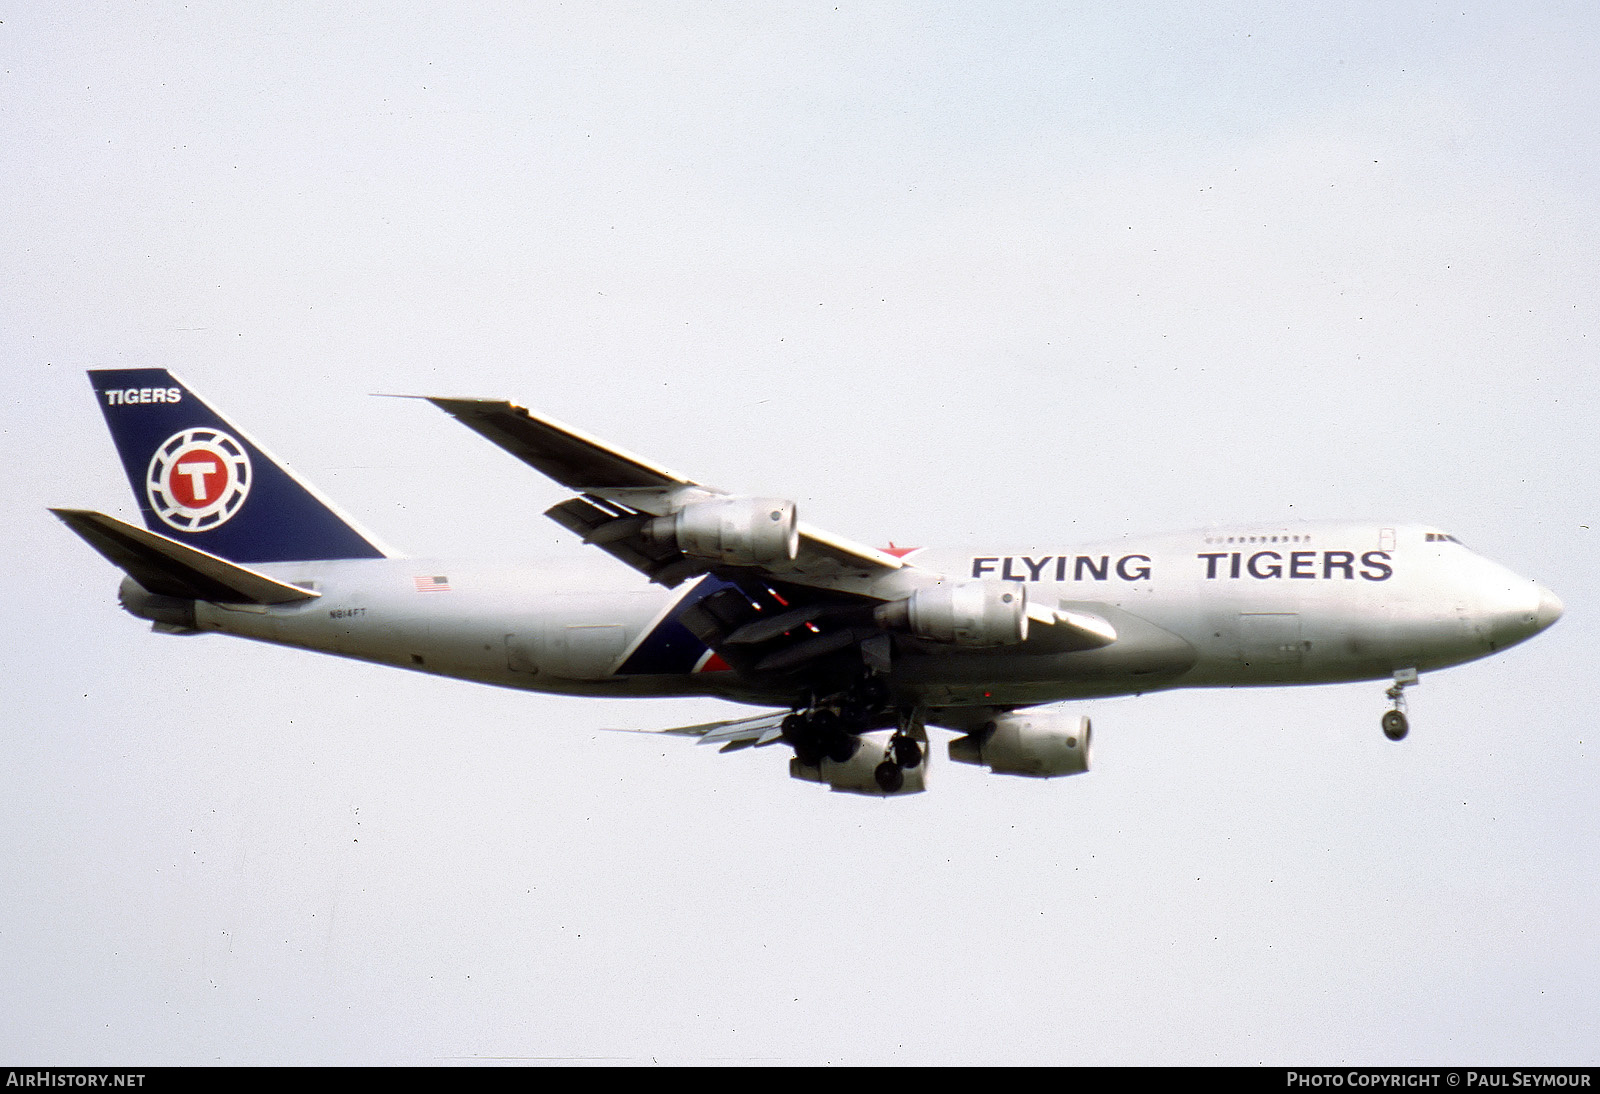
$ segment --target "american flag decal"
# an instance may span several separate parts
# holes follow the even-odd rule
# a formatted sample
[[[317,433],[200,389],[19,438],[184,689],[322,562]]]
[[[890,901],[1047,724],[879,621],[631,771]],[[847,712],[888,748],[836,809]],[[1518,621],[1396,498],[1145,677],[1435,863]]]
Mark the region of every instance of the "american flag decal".
[[[451,591],[447,576],[418,576],[414,577],[416,592],[446,592]]]

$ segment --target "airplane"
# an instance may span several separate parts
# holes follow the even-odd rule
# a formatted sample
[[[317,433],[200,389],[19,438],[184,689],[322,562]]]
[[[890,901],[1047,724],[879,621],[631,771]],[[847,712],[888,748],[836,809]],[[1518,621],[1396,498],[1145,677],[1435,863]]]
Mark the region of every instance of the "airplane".
[[[875,549],[804,523],[789,499],[737,495],[690,479],[506,400],[429,397],[425,400],[573,493],[546,512],[557,524],[638,573],[605,586],[543,566],[519,569],[407,558],[390,550],[164,369],[90,370],[90,381],[143,514],[144,528],[89,509],[51,511],[123,572],[120,605],[164,635],[222,633],[528,691],[614,697],[710,696],[771,709],[754,716],[663,730],[731,750],[786,745],[791,776],[855,794],[898,796],[926,790],[930,726],[952,731],[948,759],[1002,774],[1048,778],[1089,770],[1092,722],[1061,704],[1169,689],[1389,681],[1382,731],[1393,741],[1407,736],[1404,691],[1427,673],[1497,653],[1550,627],[1564,611],[1558,597],[1428,525],[1344,522],[1259,523],[1036,549]]]

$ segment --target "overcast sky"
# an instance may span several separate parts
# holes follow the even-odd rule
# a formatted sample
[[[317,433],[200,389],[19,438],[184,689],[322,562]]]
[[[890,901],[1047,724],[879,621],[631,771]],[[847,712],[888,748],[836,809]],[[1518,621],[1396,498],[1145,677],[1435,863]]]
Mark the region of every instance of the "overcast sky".
[[[1600,15],[1591,3],[1256,5],[1172,4],[20,4],[0,15],[0,497],[6,507],[0,794],[0,1059],[17,1064],[619,1062],[1595,1064],[1600,1053],[1600,784],[1594,698],[1600,154]],[[1568,612],[1557,628],[1496,658],[1424,678],[1403,745],[1382,739],[1383,684],[1167,694],[1093,704],[1096,770],[1065,781],[1006,779],[935,759],[927,795],[882,802],[790,780],[778,749],[721,756],[681,740],[602,732],[734,716],[713,701],[600,702],[507,692],[214,636],[159,637],[115,606],[116,572],[44,511],[51,504],[137,514],[82,371],[168,366],[387,540],[416,555],[574,556],[585,550],[540,515],[562,492],[424,403],[369,398],[375,391],[510,397],[708,483],[795,498],[808,522],[875,544],[1036,544],[1230,521],[1349,517],[1428,521],[1559,594]]]

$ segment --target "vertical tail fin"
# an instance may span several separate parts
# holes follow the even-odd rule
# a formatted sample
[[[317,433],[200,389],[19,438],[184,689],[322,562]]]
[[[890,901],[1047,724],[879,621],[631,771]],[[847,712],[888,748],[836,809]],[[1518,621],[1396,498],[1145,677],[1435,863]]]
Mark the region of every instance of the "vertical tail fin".
[[[208,406],[166,369],[90,370],[89,377],[149,530],[235,563],[251,563],[385,557],[375,541],[325,499]]]

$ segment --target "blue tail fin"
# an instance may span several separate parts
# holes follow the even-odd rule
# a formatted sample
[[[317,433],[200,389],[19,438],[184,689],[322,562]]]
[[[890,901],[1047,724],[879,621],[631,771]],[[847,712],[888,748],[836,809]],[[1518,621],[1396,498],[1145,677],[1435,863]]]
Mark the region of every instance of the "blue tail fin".
[[[385,557],[383,551],[348,519],[204,403],[165,369],[90,370],[90,379],[149,530],[235,563],[251,563]]]

